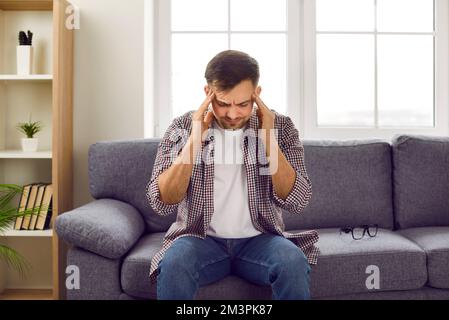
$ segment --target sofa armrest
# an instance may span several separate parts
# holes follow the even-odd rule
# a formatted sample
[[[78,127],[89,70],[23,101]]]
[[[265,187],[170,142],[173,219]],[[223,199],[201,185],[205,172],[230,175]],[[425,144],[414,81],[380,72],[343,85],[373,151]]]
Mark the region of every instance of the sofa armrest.
[[[89,203],[83,206],[60,215],[57,217],[55,227],[56,232],[64,241],[107,258],[114,259],[121,258],[136,242],[142,234],[145,228],[144,220],[138,210],[132,206],[124,202],[112,199],[100,199]]]

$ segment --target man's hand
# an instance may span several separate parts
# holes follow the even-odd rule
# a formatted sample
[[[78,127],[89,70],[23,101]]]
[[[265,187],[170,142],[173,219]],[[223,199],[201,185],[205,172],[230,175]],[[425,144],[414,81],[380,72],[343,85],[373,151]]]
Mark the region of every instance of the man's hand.
[[[293,188],[296,177],[296,173],[291,164],[287,160],[285,156],[278,146],[274,131],[275,114],[269,109],[256,93],[253,93],[252,98],[257,103],[257,115],[259,119],[259,129],[263,129],[261,138],[264,144],[265,144],[266,154],[269,159],[269,171],[272,177],[273,188],[278,196],[284,200],[286,199]]]
[[[273,151],[277,152],[276,147],[277,149],[277,144],[274,132],[275,115],[265,104],[261,99],[257,93],[253,93],[252,96],[253,101],[256,103],[257,107],[256,111],[259,121],[259,129],[262,129],[261,138],[266,148],[266,154],[268,158],[270,155]]]
[[[214,97],[214,93],[211,89],[208,93],[206,98],[198,110],[192,114],[192,130],[191,135],[180,153],[171,166],[162,173],[158,178],[158,185],[160,192],[160,198],[163,203],[168,204],[177,204],[185,197],[190,181],[195,160],[197,154],[201,149],[203,138],[203,134],[209,127],[214,117],[212,112],[208,110],[209,105]]]
[[[214,90],[209,90],[205,100],[203,102],[197,111],[193,113],[192,118],[192,131],[191,135],[194,141],[198,143],[201,141],[202,142],[205,140],[203,136],[204,132],[208,129],[214,117],[213,112],[209,108],[212,101],[215,96]]]
[[[256,112],[259,119],[259,129],[274,129],[274,126],[275,114],[270,110],[256,93],[253,93],[252,98],[255,102],[257,106]]]

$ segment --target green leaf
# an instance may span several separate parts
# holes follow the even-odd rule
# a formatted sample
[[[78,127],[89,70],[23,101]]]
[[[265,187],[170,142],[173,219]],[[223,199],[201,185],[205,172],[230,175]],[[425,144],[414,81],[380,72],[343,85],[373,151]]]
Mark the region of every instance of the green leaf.
[[[31,268],[31,267],[30,263],[22,256],[19,253],[12,249],[3,245],[0,245],[0,260],[1,258],[5,262],[8,267],[18,271],[19,275],[24,279]]]
[[[20,123],[17,125],[17,129],[21,132],[25,134],[28,138],[33,138],[35,134],[36,134],[42,130],[43,126],[40,121],[36,122],[31,122],[31,118],[30,121],[27,123]]]
[[[25,209],[21,212],[18,212],[17,208],[12,206],[11,202],[15,197],[19,195],[21,196],[23,191],[23,187],[18,185],[10,184],[0,184],[0,235],[9,230],[17,218],[33,214],[39,214],[40,211],[49,207],[44,205],[29,209]],[[17,271],[23,278],[31,266],[21,255],[14,250],[4,245],[0,245],[0,260],[4,260],[9,267]]]
[[[0,184],[0,211],[4,208],[9,205],[9,204],[15,196],[22,193],[23,189],[24,188],[16,185],[8,184]]]

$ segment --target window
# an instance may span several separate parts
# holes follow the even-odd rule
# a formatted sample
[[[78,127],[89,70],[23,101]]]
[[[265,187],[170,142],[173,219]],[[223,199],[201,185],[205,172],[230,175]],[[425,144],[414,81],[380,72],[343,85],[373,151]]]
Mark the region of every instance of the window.
[[[288,46],[293,34],[288,25],[289,0],[168,0],[156,1],[158,37],[157,41],[158,49],[156,60],[156,105],[165,107],[158,108],[159,114],[154,116],[159,120],[158,136],[162,135],[173,118],[191,110],[196,110],[204,99],[205,71],[207,63],[219,52],[229,49],[241,50],[251,55],[259,62],[261,74],[259,83],[262,87],[261,97],[268,106],[283,114],[288,113],[288,106],[297,93],[289,93],[288,84],[295,85],[296,75],[288,76],[288,64],[297,64],[298,54],[291,55],[296,46]],[[299,19],[299,10],[295,10],[296,17],[290,25],[294,25]],[[290,9],[298,7],[293,4]]]
[[[317,139],[391,138],[395,133],[449,135],[449,61],[449,4],[447,0],[173,0],[157,0],[154,9],[155,25],[154,86],[147,90],[154,93],[154,136],[161,137],[174,117],[198,108],[204,97],[204,72],[208,61],[218,52],[229,49],[246,51],[260,62],[262,97],[269,107],[290,116],[297,127],[302,138]]]
[[[437,85],[447,85],[447,15],[447,6],[446,1],[418,0],[305,0],[305,55],[310,58],[310,64],[305,66],[305,127],[309,138],[347,138],[368,137],[391,138],[393,134],[399,133],[448,134],[447,97]]]

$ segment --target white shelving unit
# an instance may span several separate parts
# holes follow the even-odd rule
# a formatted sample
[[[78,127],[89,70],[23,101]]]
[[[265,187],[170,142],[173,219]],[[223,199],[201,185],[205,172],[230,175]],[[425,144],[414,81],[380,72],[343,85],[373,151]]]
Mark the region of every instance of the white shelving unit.
[[[24,81],[29,81],[27,80],[34,81],[51,81],[54,77],[50,74],[43,74],[23,75],[18,75],[0,74],[0,80],[9,81],[19,81],[17,80]]]
[[[73,40],[74,32],[66,23],[70,15],[70,3],[65,0],[0,0],[0,183],[23,185],[40,182],[52,183],[53,188],[51,229],[57,216],[73,209],[73,152]],[[32,267],[31,272],[24,278],[0,264],[0,289],[3,283],[8,290],[26,291],[33,290],[49,292],[53,299],[63,299],[65,295],[65,285],[66,245],[52,229],[40,231],[36,230],[11,230],[0,236],[0,243],[13,248],[28,260]],[[34,65],[30,76],[17,75],[16,55],[18,42],[18,34],[20,30],[33,32]],[[21,138],[26,137],[17,128],[17,124],[29,121],[31,115],[31,121],[40,121],[44,129],[35,136],[39,139],[38,152],[24,153],[21,149]],[[15,199],[11,205],[18,207],[19,199]]]
[[[52,229],[42,230],[15,230],[11,229],[2,234],[0,234],[0,237],[50,237],[50,239],[53,235],[53,231]]]
[[[20,150],[0,150],[0,159],[51,159],[52,157],[52,151],[46,151],[28,152],[24,152]]]
[[[0,69],[0,183],[7,183],[23,185],[35,182],[52,182],[52,163],[53,159],[52,142],[53,125],[52,120],[52,95],[53,77],[50,63],[45,74],[35,74],[28,76],[11,75],[10,67],[16,63],[10,60],[8,56],[4,54],[3,59],[3,69]],[[0,243],[14,249],[24,257],[32,266],[25,278],[10,268],[3,268],[0,279],[8,290],[53,290],[54,285],[53,276],[53,230],[15,230],[11,229],[0,235]],[[52,23],[52,17],[51,12],[9,12],[4,11],[3,15],[8,18],[8,23],[15,24],[23,23],[29,18],[32,22],[28,28],[50,32],[42,34],[42,38],[51,37]],[[30,113],[33,121],[42,121],[44,130],[36,135],[39,140],[39,147],[37,152],[22,152],[21,147],[21,139],[26,137],[15,128],[18,123],[28,121]],[[0,50],[7,51],[8,44],[5,38],[4,43],[0,43]],[[0,32],[10,33],[10,26],[6,23],[6,28]],[[51,43],[46,43],[45,46],[50,45],[49,56],[44,59],[51,60]],[[36,47],[40,44],[36,40]],[[17,206],[17,201],[13,204]]]

